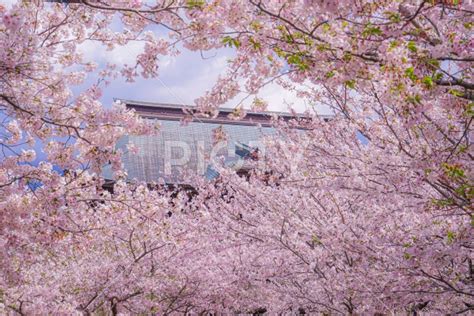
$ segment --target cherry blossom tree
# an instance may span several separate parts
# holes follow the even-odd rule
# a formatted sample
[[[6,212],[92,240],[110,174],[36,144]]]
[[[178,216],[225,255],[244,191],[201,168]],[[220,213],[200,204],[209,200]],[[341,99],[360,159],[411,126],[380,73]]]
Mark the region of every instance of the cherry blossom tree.
[[[0,5],[0,87],[1,121],[0,215],[1,274],[0,310],[5,313],[163,314],[180,313],[263,313],[383,314],[393,312],[466,313],[474,311],[473,226],[473,154],[471,142],[473,113],[472,50],[473,7],[470,1],[276,1],[200,1],[106,1],[78,0],[58,3],[26,0],[9,8]],[[255,96],[266,84],[275,83],[316,104],[330,108],[334,114],[329,123],[312,114],[287,122],[274,121],[280,137],[267,139],[265,155],[246,179],[238,176],[231,170],[221,169],[219,178],[211,182],[195,177],[196,192],[168,191],[160,184],[128,183],[115,144],[123,135],[152,135],[160,130],[117,103],[109,108],[100,103],[101,93],[110,81],[122,76],[128,81],[159,76],[159,58],[179,54],[180,50],[204,51],[232,47],[236,53],[212,89],[196,100],[196,116],[216,116],[220,106],[235,98],[254,98],[253,109],[264,110],[266,101]],[[99,42],[111,50],[137,40],[145,43],[133,66],[99,65],[81,55],[79,46],[89,41]],[[112,165],[115,181],[112,192],[105,190],[101,170],[107,163]],[[96,82],[79,95],[71,92],[89,77]],[[47,160],[36,163],[38,143],[47,155]],[[231,118],[238,119],[246,115],[240,104]],[[156,26],[166,30],[167,36],[153,32]]]

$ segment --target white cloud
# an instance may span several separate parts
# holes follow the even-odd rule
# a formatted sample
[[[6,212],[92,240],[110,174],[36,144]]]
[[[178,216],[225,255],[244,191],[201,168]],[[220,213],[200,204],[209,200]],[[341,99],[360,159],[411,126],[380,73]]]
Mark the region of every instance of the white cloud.
[[[139,79],[134,83],[125,83],[122,78],[113,82],[104,90],[103,104],[112,104],[112,98],[135,99],[145,101],[184,104],[193,104],[195,99],[201,96],[215,84],[219,75],[225,72],[228,59],[235,53],[230,49],[224,49],[213,52],[204,52],[205,58],[198,52],[192,52],[183,49],[181,54],[175,57],[165,56],[159,56],[159,78],[146,79]],[[107,63],[115,64],[120,67],[124,65],[135,65],[137,55],[142,51],[144,43],[139,41],[131,42],[124,46],[118,46],[110,51],[98,41],[86,41],[78,46],[78,50],[83,53],[85,61],[93,61],[99,64],[99,68]],[[259,92],[258,97],[262,98],[268,102],[270,111],[288,111],[289,106],[299,112],[313,108],[306,100],[297,96],[294,92],[286,90],[273,82]],[[246,95],[240,94],[235,98],[227,103],[225,107],[235,107]],[[1,4],[10,8],[18,0],[0,0]],[[241,103],[248,108],[255,97],[251,96]],[[160,36],[165,36],[165,32],[160,29],[152,29]],[[317,106],[316,111],[320,113],[327,113],[327,109]],[[120,21],[114,21],[114,25],[120,25]]]
[[[1,2],[0,0],[0,4],[6,7],[7,8],[11,8],[12,5],[19,2],[17,1],[19,0],[2,0]]]
[[[184,50],[181,54],[175,57],[165,56],[160,56],[159,67],[159,77],[150,79],[139,79],[134,83],[125,83],[122,79],[114,81],[104,90],[103,104],[110,104],[113,98],[131,99],[142,101],[192,105],[195,99],[201,96],[215,84],[219,75],[225,72],[228,60],[234,53],[230,50],[220,50],[214,53],[210,52],[205,53],[210,58],[203,58],[200,53]],[[328,110],[322,106],[311,104],[303,98],[297,96],[295,92],[284,89],[275,82],[266,86],[258,93],[258,97],[262,98],[268,102],[268,110],[287,112],[290,107],[299,113],[309,109],[322,114],[329,114]],[[109,51],[102,45],[96,42],[87,42],[79,46],[87,60],[93,60],[99,64],[114,63],[120,66],[125,64],[134,65],[136,56],[143,48],[143,42],[132,42],[125,46]],[[242,93],[226,104],[225,107],[234,107],[241,102],[248,109],[255,97],[251,96],[242,101],[241,100],[247,96]]]
[[[78,50],[82,53],[86,61],[93,61],[97,63],[103,64],[108,63],[117,64],[118,66],[122,66],[125,64],[132,65],[135,63],[136,57],[140,52],[143,48],[143,42],[131,42],[124,46],[119,46],[109,52],[106,47],[99,42],[90,41],[86,41],[78,46]]]

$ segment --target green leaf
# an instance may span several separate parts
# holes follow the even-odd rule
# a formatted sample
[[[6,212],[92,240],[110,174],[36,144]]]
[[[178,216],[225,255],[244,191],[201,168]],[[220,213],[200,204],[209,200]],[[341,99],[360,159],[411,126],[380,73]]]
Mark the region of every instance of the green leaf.
[[[277,55],[278,56],[282,58],[285,58],[287,55],[287,53],[280,48],[279,47],[275,47],[274,50]]]
[[[286,43],[290,44],[293,44],[295,42],[293,38],[290,34],[285,34],[283,35],[283,39]]]
[[[301,57],[295,54],[294,55],[290,55],[287,60],[288,62],[288,63],[297,65],[297,64],[301,63]]]
[[[255,31],[256,32],[258,32],[262,27],[262,26],[259,21],[252,21],[250,24],[251,29]]]
[[[463,170],[459,167],[458,166],[446,163],[443,163],[442,166],[447,176],[453,178],[461,178],[465,177],[465,175],[464,170]]]
[[[447,199],[432,199],[432,204],[439,207],[445,207],[453,205],[455,201],[454,200],[453,198],[449,198]],[[440,224],[441,223],[435,222],[432,223],[436,224]]]
[[[474,102],[472,102],[466,105],[466,109],[464,113],[467,117],[471,118],[474,117]]]
[[[415,105],[417,104],[421,104],[421,100],[422,100],[421,96],[418,94],[417,94],[413,96],[408,96],[406,100],[411,103]]]
[[[433,87],[434,85],[433,79],[429,76],[424,76],[426,77],[423,77],[422,81],[425,86],[429,89]]]
[[[387,15],[391,22],[398,23],[401,21],[401,17],[399,13],[397,12],[387,11],[386,10],[385,15]]]
[[[417,48],[415,43],[414,41],[410,41],[407,43],[407,47],[411,52],[415,53],[417,52]]]
[[[252,45],[255,50],[259,50],[261,48],[261,44],[254,39],[255,38],[250,37],[249,40],[249,41]]]
[[[412,67],[410,67],[405,70],[405,76],[409,78],[413,81],[416,81],[418,78],[415,74],[414,68]]]
[[[191,9],[202,8],[205,4],[205,0],[187,0],[186,4],[187,4],[188,7],[193,8]]]
[[[362,33],[363,36],[367,37],[371,35],[376,35],[378,36],[383,34],[382,30],[377,26],[372,26],[374,25],[370,24],[371,23],[367,24]]]
[[[222,43],[226,46],[239,48],[241,45],[240,41],[236,38],[230,37],[231,36],[226,36],[222,39]]]
[[[440,67],[440,61],[436,59],[427,59],[426,62],[427,64],[435,67],[438,68]]]
[[[469,184],[463,184],[456,188],[455,190],[456,194],[460,195],[461,196],[465,199],[470,199],[474,198],[474,186],[473,186]]]
[[[331,78],[335,76],[335,71],[330,71],[325,74],[325,78],[327,78],[327,79]]]
[[[392,40],[389,45],[389,50],[391,50],[399,46],[400,44],[400,42],[396,40]]]
[[[323,52],[331,49],[331,46],[328,44],[325,43],[323,44],[316,45],[318,46],[316,47],[319,52]]]
[[[451,244],[454,240],[456,237],[455,233],[451,231],[448,231],[447,234],[447,244]]]
[[[347,62],[351,61],[352,59],[352,55],[351,53],[346,51],[345,53],[344,51],[343,57],[342,59]]]
[[[451,89],[447,92],[450,94],[457,97],[463,96],[465,94],[462,91],[454,89]]]
[[[355,89],[356,82],[353,78],[352,80],[349,80],[345,81],[345,85],[349,88],[351,89]]]
[[[438,81],[442,79],[443,75],[442,73],[435,73],[433,77],[434,81]]]
[[[393,93],[400,93],[404,91],[405,87],[406,86],[402,83],[400,82],[398,83],[394,86],[393,85],[390,89],[390,91]]]
[[[330,23],[325,23],[322,27],[323,31],[326,32],[330,31],[331,27],[329,24]]]
[[[294,65],[301,70],[305,70],[309,69],[309,66],[299,54],[292,54],[287,58],[287,62],[290,64]]]

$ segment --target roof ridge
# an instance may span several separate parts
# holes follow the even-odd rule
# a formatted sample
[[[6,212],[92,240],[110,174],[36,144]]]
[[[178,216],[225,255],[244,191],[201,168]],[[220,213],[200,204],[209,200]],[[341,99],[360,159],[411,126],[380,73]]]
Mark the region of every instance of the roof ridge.
[[[194,105],[189,105],[170,103],[155,102],[132,100],[122,99],[118,98],[114,98],[114,101],[119,101],[131,106],[135,105],[136,106],[141,106],[153,108],[157,108],[182,109],[187,109],[185,108],[194,109],[198,107]],[[271,116],[273,115],[289,117],[304,117],[304,114],[297,114],[295,115],[289,112],[279,111],[265,111],[257,112],[244,109],[247,114],[252,114],[264,116],[266,115]],[[219,108],[219,112],[228,113],[232,113],[234,110],[234,108],[227,108]],[[323,117],[332,117],[329,115],[317,115]]]

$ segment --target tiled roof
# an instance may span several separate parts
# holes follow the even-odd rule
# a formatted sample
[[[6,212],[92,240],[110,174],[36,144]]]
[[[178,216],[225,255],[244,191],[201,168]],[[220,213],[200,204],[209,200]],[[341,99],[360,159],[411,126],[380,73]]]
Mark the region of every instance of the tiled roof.
[[[223,164],[230,167],[243,167],[242,158],[243,153],[241,144],[249,145],[253,147],[262,147],[257,143],[262,136],[274,133],[274,129],[269,126],[270,114],[254,114],[241,121],[230,120],[226,116],[231,112],[225,109],[214,119],[202,117],[184,125],[180,121],[185,115],[183,108],[193,109],[190,107],[168,104],[149,103],[121,100],[130,108],[135,109],[139,115],[151,119],[155,119],[161,124],[159,136],[128,136],[120,140],[118,145],[125,153],[122,160],[130,181],[134,179],[150,183],[156,182],[161,178],[167,183],[182,183],[183,173],[197,173],[211,179],[218,176],[215,165],[210,161],[212,157],[223,157]],[[221,126],[227,137],[227,143],[214,146],[213,139],[213,131]],[[138,147],[138,154],[127,152],[126,147],[129,142]],[[104,173],[107,178],[112,177],[109,169]],[[236,154],[236,144],[238,149]]]
[[[271,135],[276,132],[271,126],[271,118],[274,114],[284,118],[294,117],[287,113],[271,112],[260,113],[248,112],[244,119],[236,121],[227,117],[233,109],[222,109],[216,118],[200,117],[183,126],[180,120],[186,115],[183,110],[193,111],[193,107],[170,104],[141,102],[125,100],[119,100],[131,108],[135,109],[138,114],[146,118],[158,120],[161,126],[159,136],[129,136],[122,139],[117,146],[125,152],[122,159],[130,181],[134,179],[151,183],[162,179],[167,183],[182,183],[183,173],[197,173],[211,179],[219,175],[211,158],[221,157],[224,165],[235,169],[245,167],[245,161],[251,151],[257,148],[263,153],[264,149],[260,141],[262,137]],[[213,141],[213,131],[221,127],[227,136],[226,144],[219,143],[216,147]],[[138,154],[127,153],[126,147],[128,143],[134,144],[138,149]],[[106,170],[105,175],[107,179],[111,176],[110,170]]]

